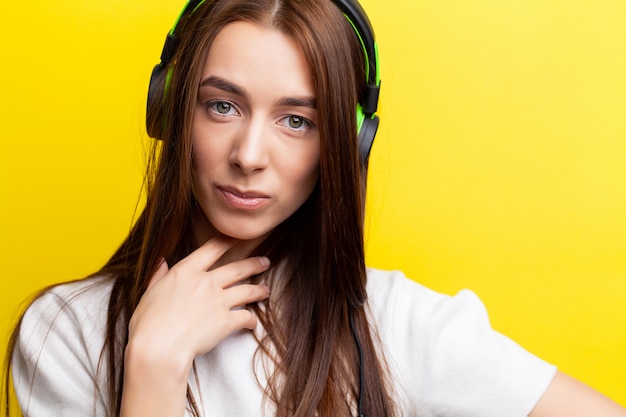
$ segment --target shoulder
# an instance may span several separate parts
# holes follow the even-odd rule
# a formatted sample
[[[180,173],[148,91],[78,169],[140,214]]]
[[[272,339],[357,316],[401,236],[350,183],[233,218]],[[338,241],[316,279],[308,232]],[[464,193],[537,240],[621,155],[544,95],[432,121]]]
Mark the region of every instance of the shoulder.
[[[489,415],[526,416],[537,402],[554,376],[555,368],[525,350],[510,339],[492,329],[486,309],[480,299],[472,291],[464,290],[453,296],[437,293],[407,278],[400,272],[389,272],[370,269],[368,273],[368,292],[370,313],[378,332],[382,348],[400,396],[407,410],[420,410],[419,415],[482,416]]]
[[[15,390],[19,401],[26,414],[38,415],[56,407],[66,406],[68,410],[93,410],[94,399],[102,395],[96,393],[95,382],[101,378],[100,371],[101,354],[104,341],[109,298],[113,283],[112,279],[99,277],[58,285],[47,290],[31,304],[24,314],[20,325],[12,360],[12,370]]]
[[[103,277],[98,277],[57,285],[47,290],[30,305],[24,314],[20,325],[16,348],[16,356],[20,356],[26,361],[39,362],[40,355],[57,353],[61,356],[68,348],[85,362],[97,363],[104,338],[110,293],[114,281]]]
[[[59,327],[69,332],[73,329],[64,327],[72,323],[76,325],[73,330],[82,331],[96,330],[101,322],[106,320],[109,298],[113,281],[104,277],[96,277],[58,285],[47,290],[30,305],[24,314],[20,329],[20,339],[26,339],[35,338],[42,342],[50,332]]]
[[[436,292],[414,281],[409,279],[401,271],[386,271],[369,268],[367,289],[369,301],[371,306],[376,313],[380,315],[387,315],[397,313],[399,309],[401,311],[408,306],[412,306],[413,312],[419,315],[429,315],[435,312],[436,309],[451,298],[450,296]],[[472,293],[464,290],[461,294],[462,298],[467,296],[472,297]]]
[[[368,269],[368,297],[370,312],[376,323],[380,334],[384,341],[392,340],[410,343],[412,348],[420,347],[429,351],[433,349],[433,344],[447,345],[462,340],[466,343],[478,339],[486,332],[489,336],[492,332],[487,312],[483,304],[476,294],[469,290],[465,289],[452,296],[434,291],[408,278],[400,271],[385,271]],[[435,358],[429,356],[430,362]]]
[[[443,330],[442,326],[448,326],[457,319],[475,320],[479,322],[488,322],[487,312],[479,298],[471,291],[464,289],[454,296],[443,294],[432,290],[408,278],[402,273],[398,271],[385,271],[369,269],[367,289],[370,308],[377,321],[386,329],[402,329],[402,331],[419,331],[422,337],[424,331],[438,331]]]

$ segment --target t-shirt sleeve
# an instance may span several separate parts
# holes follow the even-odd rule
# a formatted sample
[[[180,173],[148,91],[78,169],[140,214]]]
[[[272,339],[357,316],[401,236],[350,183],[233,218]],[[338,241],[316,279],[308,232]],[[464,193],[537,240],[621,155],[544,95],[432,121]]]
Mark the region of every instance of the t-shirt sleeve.
[[[452,297],[434,292],[406,278],[402,274],[371,271],[368,289],[372,311],[376,318],[387,361],[390,367],[398,398],[404,409],[403,416],[506,417],[525,417],[530,413],[547,388],[554,376],[556,368],[533,355],[505,336],[492,329],[484,305],[474,293],[465,289]]]
[[[102,343],[104,311],[102,305],[108,298],[93,297],[89,290],[82,294],[76,293],[73,285],[56,287],[37,299],[27,310],[23,317],[16,346],[12,360],[12,371],[15,390],[22,411],[26,417],[52,416],[104,416],[104,394],[98,390],[96,381],[98,364]]]

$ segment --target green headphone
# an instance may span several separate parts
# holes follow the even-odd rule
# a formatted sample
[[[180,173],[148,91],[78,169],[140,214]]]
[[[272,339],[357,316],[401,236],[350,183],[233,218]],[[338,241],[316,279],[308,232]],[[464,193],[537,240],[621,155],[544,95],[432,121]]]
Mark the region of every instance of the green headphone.
[[[360,160],[366,167],[369,158],[369,154],[379,125],[379,119],[376,114],[378,102],[380,83],[378,68],[378,53],[373,30],[366,14],[360,5],[356,0],[332,0],[335,5],[342,11],[354,29],[361,43],[367,64],[366,73],[366,88],[363,100],[357,104],[356,112],[357,116],[359,151]],[[155,66],[152,72],[148,93],[148,109],[157,103],[153,103],[156,99],[160,78],[175,54],[179,41],[176,30],[179,21],[185,16],[196,10],[206,0],[189,0],[178,17],[174,25],[167,35],[165,43],[161,54],[160,63]],[[153,137],[160,139],[158,132],[153,132],[148,128],[149,134]],[[166,75],[166,89],[169,82],[170,71]]]

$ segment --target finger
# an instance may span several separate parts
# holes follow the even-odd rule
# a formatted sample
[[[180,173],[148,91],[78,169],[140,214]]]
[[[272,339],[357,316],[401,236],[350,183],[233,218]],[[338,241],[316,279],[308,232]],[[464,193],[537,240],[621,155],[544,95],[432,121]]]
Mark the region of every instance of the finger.
[[[241,309],[237,310],[232,310],[230,313],[230,317],[231,333],[236,330],[245,328],[250,330],[254,330],[257,325],[257,318],[255,314],[250,311],[246,309]]]
[[[268,298],[270,294],[269,288],[261,285],[247,284],[244,284],[236,286],[230,288],[225,291],[226,303],[233,308],[246,305],[247,304],[258,302]]]
[[[214,275],[217,284],[222,288],[227,288],[254,275],[260,274],[268,269],[270,265],[269,259],[265,257],[253,257],[229,263],[218,268],[210,272],[213,277]]]
[[[180,264],[185,264],[191,267],[191,268],[205,271],[209,269],[222,255],[236,244],[239,240],[222,235],[211,239],[206,242],[181,261]]]
[[[146,291],[150,289],[151,288],[166,275],[169,270],[169,268],[166,260],[162,258],[162,261],[156,271],[151,278]]]

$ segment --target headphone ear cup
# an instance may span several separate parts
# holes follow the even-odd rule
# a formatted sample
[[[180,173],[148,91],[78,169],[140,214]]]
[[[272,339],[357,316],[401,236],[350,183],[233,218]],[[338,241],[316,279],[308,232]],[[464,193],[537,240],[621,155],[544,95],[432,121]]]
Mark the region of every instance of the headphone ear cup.
[[[363,166],[367,168],[368,164],[369,156],[379,124],[379,118],[375,115],[369,117],[364,113],[360,104],[357,104],[356,114],[357,118],[358,137],[359,155],[360,160]]]
[[[156,139],[162,139],[162,132],[163,124],[156,120],[164,120],[162,117],[163,110],[164,92],[167,82],[166,67],[161,64],[157,64],[152,71],[148,91],[146,111],[146,128],[149,136]]]

